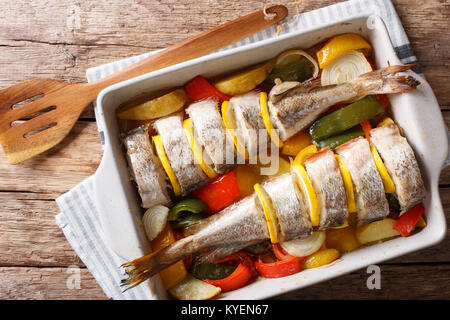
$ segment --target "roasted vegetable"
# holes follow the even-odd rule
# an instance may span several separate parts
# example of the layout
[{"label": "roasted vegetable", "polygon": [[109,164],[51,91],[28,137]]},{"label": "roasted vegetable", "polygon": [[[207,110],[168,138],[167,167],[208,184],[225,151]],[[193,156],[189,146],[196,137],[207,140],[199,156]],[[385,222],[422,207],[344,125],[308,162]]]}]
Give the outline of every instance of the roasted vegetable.
[{"label": "roasted vegetable", "polygon": [[295,157],[301,150],[310,145],[311,145],[312,141],[311,136],[306,132],[302,131],[287,140],[283,145],[281,152],[282,154]]},{"label": "roasted vegetable", "polygon": [[187,94],[191,99],[195,101],[202,100],[208,98],[214,98],[218,99],[220,103],[230,99],[230,97],[224,94],[218,90],[212,85],[202,76],[198,75],[188,83],[185,87]]},{"label": "roasted vegetable", "polygon": [[328,264],[332,262],[340,257],[340,254],[338,250],[334,249],[323,249],[315,253],[306,258],[304,262],[304,268],[307,269],[315,268],[323,266]]},{"label": "roasted vegetable", "polygon": [[367,73],[372,71],[372,67],[365,56],[360,51],[352,50],[343,54],[329,63],[322,71],[321,76],[321,85],[324,86],[336,84],[339,84],[350,81],[358,76],[362,74]]},{"label": "roasted vegetable", "polygon": [[409,236],[414,229],[418,222],[422,216],[425,210],[422,204],[419,204],[414,207],[400,216],[400,217],[396,222],[393,228],[400,233],[405,237]]},{"label": "roasted vegetable", "polygon": [[336,36],[330,39],[322,48],[317,51],[317,56],[319,65],[322,70],[329,65],[333,61],[341,56],[346,53],[353,50],[361,50],[367,55],[369,54],[372,48],[370,44],[366,40],[360,36],[356,34],[347,33]]},{"label": "roasted vegetable", "polygon": [[357,137],[362,136],[365,134],[359,125],[338,134],[330,137],[320,141],[321,142],[316,142],[320,148],[321,149],[326,148],[330,148],[328,149],[333,150],[335,149],[341,145]]},{"label": "roasted vegetable", "polygon": [[124,105],[118,110],[117,115],[118,119],[135,120],[147,120],[154,119],[168,115],[178,111],[183,107],[187,100],[186,92],[182,89],[178,89],[168,93],[160,97],[152,99],[148,101],[142,101],[142,98],[133,101]]},{"label": "roasted vegetable", "polygon": [[248,92],[252,90],[258,85],[262,83],[267,77],[271,71],[275,63],[274,59],[269,61],[238,73],[227,77],[213,84],[221,92],[227,95],[232,96],[242,94]]},{"label": "roasted vegetable", "polygon": [[374,96],[368,96],[349,105],[323,117],[314,122],[310,127],[309,132],[314,141],[319,142],[329,137],[343,132],[361,123],[362,121],[370,119],[379,114],[383,113],[384,111],[378,99]]},{"label": "roasted vegetable", "polygon": [[400,235],[400,233],[393,229],[396,222],[394,219],[389,218],[385,218],[385,219],[373,222],[357,229],[356,234],[357,238],[361,244],[365,244],[383,240],[395,237]]},{"label": "roasted vegetable", "polygon": [[188,274],[183,280],[169,290],[172,296],[180,300],[207,300],[212,298],[218,295],[221,291],[220,287],[216,287],[198,279],[194,278],[192,275]]},{"label": "roasted vegetable", "polygon": [[192,214],[197,214],[202,212],[209,208],[208,207],[206,203],[199,199],[193,198],[188,198],[180,201],[175,204],[169,211],[168,218],[166,218],[170,221],[174,221],[180,218],[180,217],[183,213]]},{"label": "roasted vegetable", "polygon": [[325,242],[326,236],[324,231],[316,231],[311,235],[305,238],[302,238],[281,243],[281,247],[288,253],[293,256],[300,257],[305,257],[310,255],[320,249]]},{"label": "roasted vegetable", "polygon": [[158,235],[164,228],[166,226],[169,209],[162,205],[156,205],[146,210],[142,220],[147,237],[151,241],[155,239]]},{"label": "roasted vegetable", "polygon": [[354,227],[349,226],[349,227],[338,229],[331,229],[327,231],[326,238],[326,247],[331,248],[337,249],[340,253],[350,252],[357,249],[361,245],[356,237]]}]

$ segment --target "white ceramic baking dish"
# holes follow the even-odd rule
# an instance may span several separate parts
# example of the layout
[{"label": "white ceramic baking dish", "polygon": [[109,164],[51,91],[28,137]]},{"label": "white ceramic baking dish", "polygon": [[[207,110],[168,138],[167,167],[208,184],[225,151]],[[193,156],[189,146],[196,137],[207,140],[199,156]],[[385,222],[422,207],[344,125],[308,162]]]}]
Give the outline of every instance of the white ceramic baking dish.
[{"label": "white ceramic baking dish", "polygon": [[[114,110],[122,103],[143,92],[155,91],[160,89],[181,86],[198,74],[212,77],[263,61],[273,57],[285,50],[293,48],[307,48],[325,39],[337,34],[350,32],[360,34],[370,41],[375,50],[375,59],[377,68],[401,63],[394,50],[383,22],[378,16],[361,15],[343,18],[339,22],[290,33],[286,35],[233,49],[219,52],[151,73],[114,85],[102,91],[97,99],[98,115],[97,119],[104,130],[105,145],[103,158],[95,178],[95,199],[100,213],[104,234],[109,244],[117,254],[128,260],[132,260],[150,251],[141,223],[142,210],[135,185],[130,181],[125,155],[119,140],[119,131]],[[367,266],[436,244],[443,239],[446,231],[446,224],[438,190],[438,181],[441,169],[448,152],[448,144],[447,131],[436,99],[428,83],[416,74],[412,74],[422,82],[417,90],[409,93],[389,96],[394,118],[403,128],[408,139],[415,151],[426,183],[428,195],[424,202],[426,210],[427,225],[424,230],[407,238],[399,238],[375,245],[346,254],[336,262],[320,268],[305,270],[295,275],[276,279],[261,279],[241,289],[220,295],[224,299],[262,299],[297,289],[339,276]],[[154,282],[156,299],[163,299],[167,296],[157,278]]]}]

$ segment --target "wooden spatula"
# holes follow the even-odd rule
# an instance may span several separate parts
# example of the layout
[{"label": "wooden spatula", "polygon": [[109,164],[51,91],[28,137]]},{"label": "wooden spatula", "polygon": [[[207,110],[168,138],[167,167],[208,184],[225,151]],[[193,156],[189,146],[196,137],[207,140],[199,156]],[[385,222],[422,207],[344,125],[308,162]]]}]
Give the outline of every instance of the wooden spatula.
[{"label": "wooden spatula", "polygon": [[[266,19],[263,10],[242,17],[202,33],[194,37],[176,44],[143,60],[107,77],[91,83],[71,84],[61,81],[46,79],[32,79],[18,83],[7,88],[0,90],[0,142],[5,152],[9,164],[17,164],[51,148],[60,142],[70,131],[83,111],[97,96],[100,91],[110,85],[153,71],[207,54],[243,39],[251,35],[277,23],[287,16],[288,11],[285,6],[278,5],[266,9],[267,13],[277,14],[273,19]],[[37,99],[23,105],[24,100]]]}]

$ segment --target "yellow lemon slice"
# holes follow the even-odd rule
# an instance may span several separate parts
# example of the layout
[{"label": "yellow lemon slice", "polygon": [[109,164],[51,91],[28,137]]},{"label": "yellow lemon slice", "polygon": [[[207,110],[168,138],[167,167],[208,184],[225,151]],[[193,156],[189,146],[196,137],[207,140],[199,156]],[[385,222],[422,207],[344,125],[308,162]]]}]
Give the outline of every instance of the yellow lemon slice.
[{"label": "yellow lemon slice", "polygon": [[300,151],[295,158],[293,163],[303,165],[307,157],[308,157],[318,152],[318,150],[316,146],[312,144]]},{"label": "yellow lemon slice", "polygon": [[191,124],[192,122],[190,118],[185,120],[184,119],[183,125],[186,135],[195,158],[197,162],[208,177],[212,179],[216,177],[217,177],[217,173],[204,161],[201,150],[199,150],[195,141],[192,133]]},{"label": "yellow lemon slice", "polygon": [[280,139],[276,131],[272,126],[270,121],[270,117],[268,112],[267,103],[267,95],[265,92],[261,92],[260,97],[260,105],[261,111],[260,113],[262,117],[267,131],[271,139],[278,148],[282,148],[283,147],[283,143]]},{"label": "yellow lemon slice", "polygon": [[229,114],[229,101],[224,101],[222,104],[221,109],[222,117],[226,128],[228,133],[229,133],[233,140],[235,146],[240,155],[244,157],[245,157],[246,160],[248,157],[248,153],[244,146],[239,141],[234,133],[235,127],[232,123],[233,122],[232,115]]},{"label": "yellow lemon slice", "polygon": [[152,137],[153,141],[155,145],[156,152],[169,179],[172,185],[175,196],[180,196],[181,194],[181,189],[177,179],[171,167],[167,158],[161,137],[158,135]]},{"label": "yellow lemon slice", "polygon": [[321,49],[317,51],[317,56],[320,68],[322,69],[329,65],[333,60],[337,58],[343,54],[352,50],[360,50],[365,51],[366,55],[370,52],[372,48],[370,44],[363,38],[356,34],[347,33],[349,34],[342,34],[334,37],[327,42]]},{"label": "yellow lemon slice", "polygon": [[261,188],[258,182],[254,185],[254,189],[263,207],[263,209],[268,227],[271,242],[274,243],[278,243],[277,226],[277,218],[274,213],[271,205],[270,200],[267,199],[264,192]]},{"label": "yellow lemon slice", "polygon": [[381,127],[388,124],[392,124],[395,122],[389,117],[384,118],[380,123],[378,123],[377,127]]},{"label": "yellow lemon slice", "polygon": [[335,154],[335,157],[338,163],[343,180],[348,202],[348,212],[351,213],[356,212],[356,207],[354,193],[353,185],[350,173],[348,169],[342,159],[339,155]]},{"label": "yellow lemon slice", "polygon": [[394,183],[387,170],[375,146],[373,145],[372,144],[371,149],[372,155],[376,166],[383,182],[384,188],[386,193],[395,193],[396,188]]},{"label": "yellow lemon slice", "polygon": [[301,184],[301,189],[307,194],[303,194],[308,201],[312,227],[318,226],[320,222],[319,215],[318,207],[317,198],[310,179],[305,169],[302,164],[296,163],[295,162],[291,165],[295,173],[296,172],[298,177],[297,181]]}]

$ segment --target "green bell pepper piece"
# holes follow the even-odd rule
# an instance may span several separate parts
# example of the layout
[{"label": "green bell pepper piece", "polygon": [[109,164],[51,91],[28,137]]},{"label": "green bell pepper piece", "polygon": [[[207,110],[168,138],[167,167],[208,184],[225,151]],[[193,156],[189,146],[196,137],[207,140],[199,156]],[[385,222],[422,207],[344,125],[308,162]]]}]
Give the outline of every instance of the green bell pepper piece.
[{"label": "green bell pepper piece", "polygon": [[339,146],[351,140],[360,136],[364,136],[364,133],[361,127],[358,125],[353,128],[349,129],[338,135],[333,136],[325,139],[319,142],[315,142],[316,145],[321,149],[326,147],[330,149],[331,150],[333,150]]},{"label": "green bell pepper piece", "polygon": [[182,200],[174,205],[169,211],[168,216],[168,220],[170,221],[174,221],[178,219],[182,213],[186,213],[184,212],[196,214],[200,213],[204,211],[208,208],[207,204],[202,201],[202,200],[195,198],[190,198]]},{"label": "green bell pepper piece", "polygon": [[184,214],[176,220],[175,221],[171,221],[171,225],[172,229],[178,229],[186,227],[196,223],[201,220],[205,218],[203,214],[201,213],[194,213],[190,214]]},{"label": "green bell pepper piece", "polygon": [[191,266],[190,271],[194,277],[201,280],[206,279],[216,280],[223,279],[227,277],[235,270],[237,266],[226,264],[218,263],[220,264],[215,264],[207,262],[199,262],[198,256],[196,256]]},{"label": "green bell pepper piece", "polygon": [[267,78],[266,77],[265,83],[274,86],[274,79],[279,78],[283,81],[297,81],[302,82],[312,77],[313,73],[313,69],[312,69],[310,61],[302,56],[298,62],[291,64],[283,66],[275,66],[274,68]]},{"label": "green bell pepper piece", "polygon": [[314,122],[310,127],[309,131],[314,141],[318,142],[334,135],[339,134],[359,124],[363,121],[368,120],[384,112],[383,107],[375,96],[368,96],[323,117]]}]

